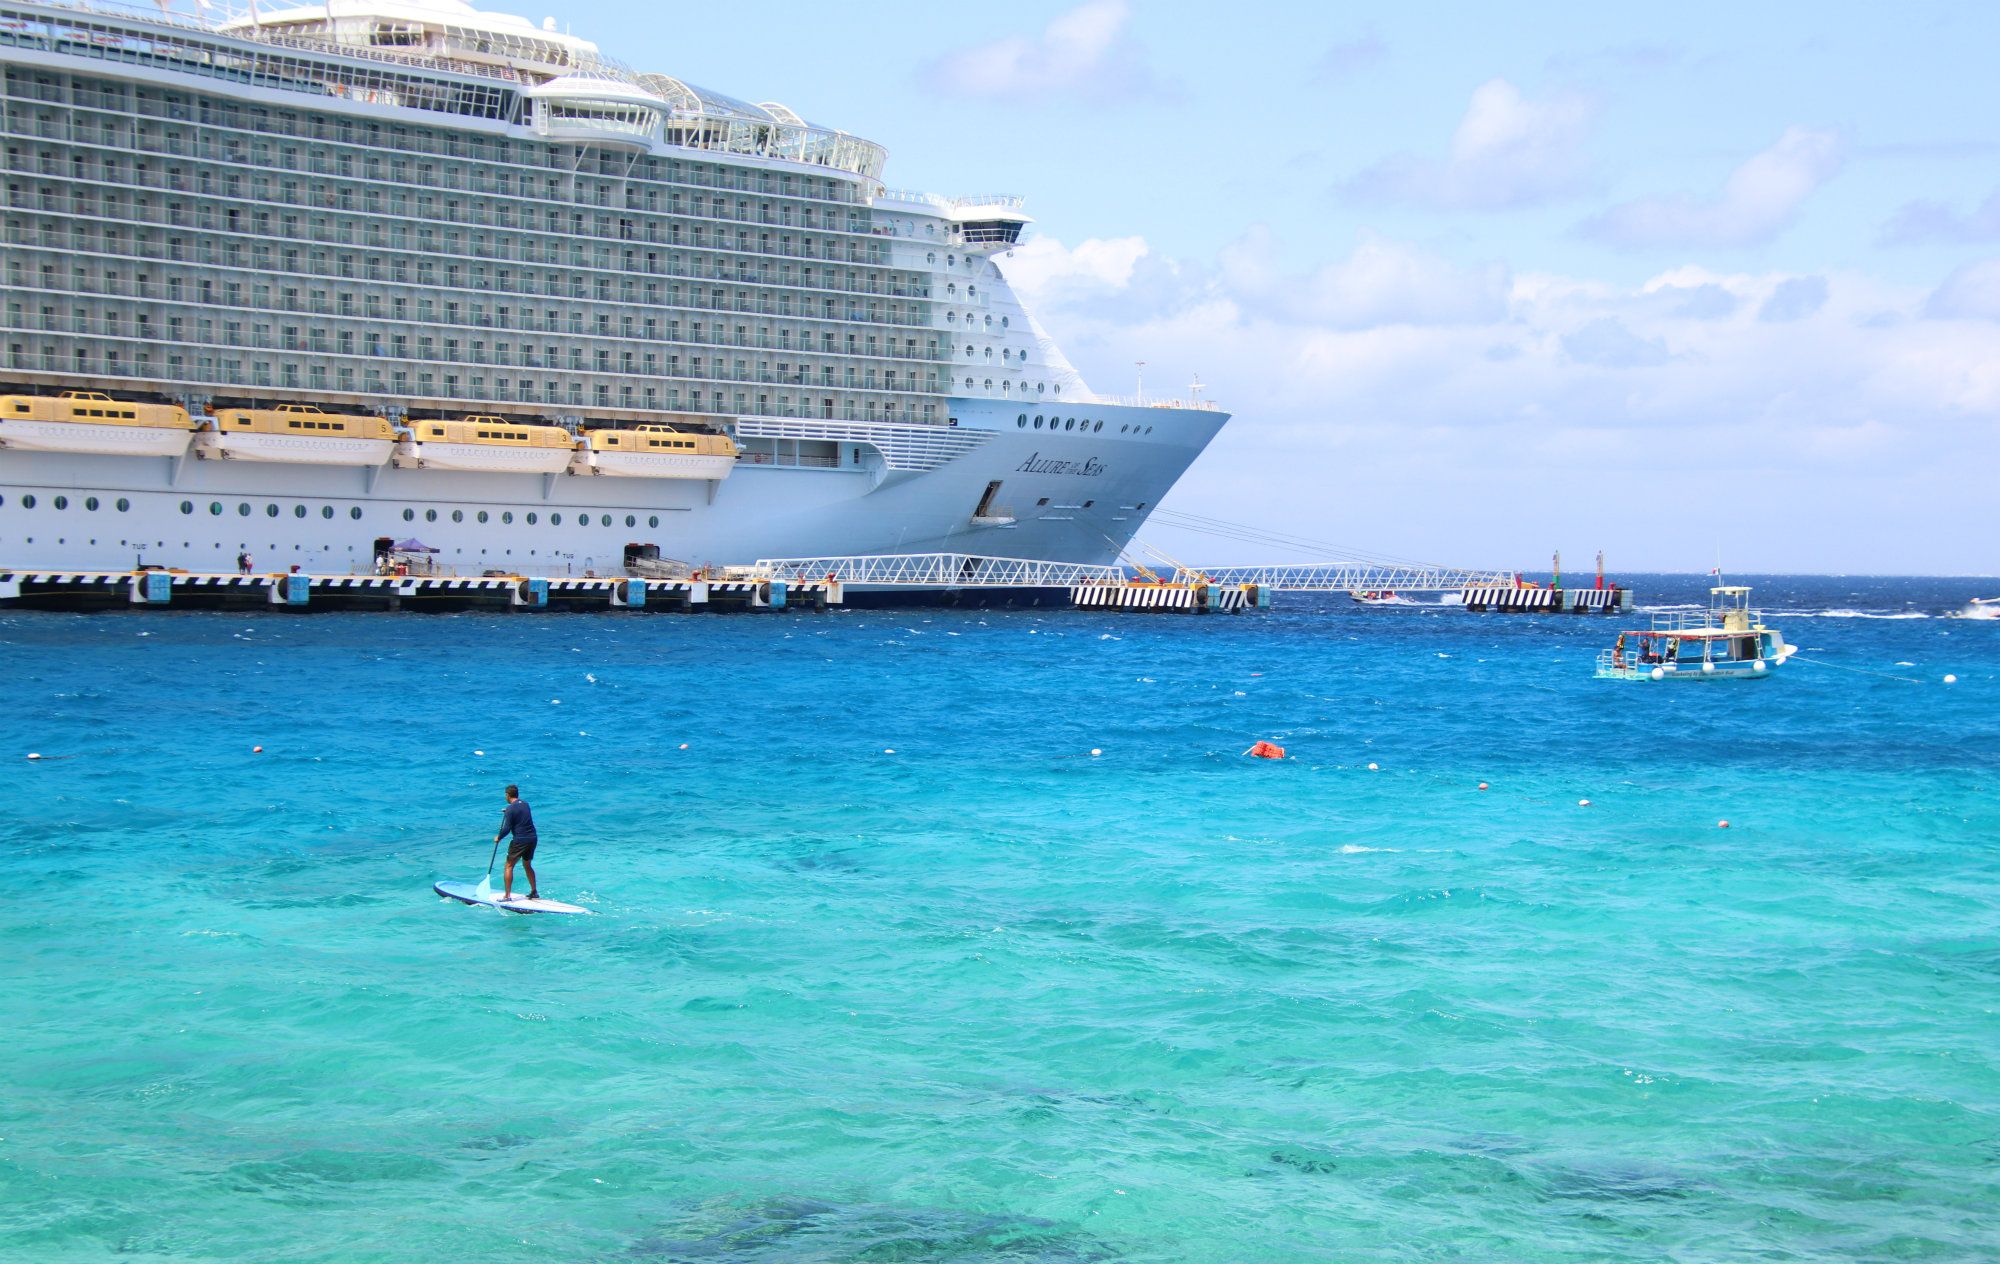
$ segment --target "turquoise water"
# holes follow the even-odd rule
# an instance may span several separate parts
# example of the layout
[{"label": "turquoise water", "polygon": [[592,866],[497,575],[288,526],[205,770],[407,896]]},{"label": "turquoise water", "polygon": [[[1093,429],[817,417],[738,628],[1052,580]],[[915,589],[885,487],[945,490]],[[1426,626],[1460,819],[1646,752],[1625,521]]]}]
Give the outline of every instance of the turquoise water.
[{"label": "turquoise water", "polygon": [[[1764,683],[1619,685],[1589,679],[1611,623],[1287,603],[1273,616],[1214,619],[984,611],[761,616],[0,616],[11,699],[0,720],[9,813],[0,830],[9,901],[0,910],[0,1253],[12,1259],[656,1261],[1991,1260],[2000,1246],[2000,624],[1927,617],[1958,608],[1980,583],[1771,579],[1757,595],[1810,658]],[[592,919],[517,917],[436,900],[431,881],[482,873],[507,780],[536,806],[545,893],[594,907]],[[1239,756],[1258,737],[1290,747],[1283,764]],[[1642,581],[1650,600],[1679,600],[1697,581]]]}]

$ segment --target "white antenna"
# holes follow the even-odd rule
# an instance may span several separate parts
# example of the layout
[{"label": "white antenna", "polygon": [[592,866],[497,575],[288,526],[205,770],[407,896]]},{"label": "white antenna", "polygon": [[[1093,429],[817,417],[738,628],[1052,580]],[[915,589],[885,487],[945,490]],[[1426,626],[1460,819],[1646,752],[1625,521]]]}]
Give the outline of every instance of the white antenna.
[{"label": "white antenna", "polygon": [[1137,374],[1136,399],[1138,403],[1143,404],[1143,370],[1147,362],[1142,360],[1136,362]]},{"label": "white antenna", "polygon": [[1203,388],[1199,375],[1196,372],[1189,387],[1191,402],[1198,402]]}]

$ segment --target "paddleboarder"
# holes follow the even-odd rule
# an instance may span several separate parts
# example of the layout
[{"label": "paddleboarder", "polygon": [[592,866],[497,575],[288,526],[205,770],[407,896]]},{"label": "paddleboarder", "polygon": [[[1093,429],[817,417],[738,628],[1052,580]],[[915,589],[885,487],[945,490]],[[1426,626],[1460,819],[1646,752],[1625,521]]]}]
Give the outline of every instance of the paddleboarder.
[{"label": "paddleboarder", "polygon": [[517,785],[510,784],[505,787],[506,806],[499,831],[494,840],[497,845],[501,839],[511,835],[504,874],[503,901],[513,899],[511,888],[515,864],[521,862],[530,885],[529,899],[539,898],[537,878],[532,863],[539,840],[529,804],[520,798]]}]

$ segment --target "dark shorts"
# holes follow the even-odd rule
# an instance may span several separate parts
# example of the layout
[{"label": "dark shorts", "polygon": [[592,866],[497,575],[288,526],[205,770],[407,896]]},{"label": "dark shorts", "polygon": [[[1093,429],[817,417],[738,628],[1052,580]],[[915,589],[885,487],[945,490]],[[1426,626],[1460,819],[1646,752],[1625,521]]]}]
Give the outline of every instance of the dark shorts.
[{"label": "dark shorts", "polygon": [[507,854],[507,860],[509,864],[524,861],[532,861],[534,856],[538,840],[528,840],[524,841],[517,839],[510,842]]}]

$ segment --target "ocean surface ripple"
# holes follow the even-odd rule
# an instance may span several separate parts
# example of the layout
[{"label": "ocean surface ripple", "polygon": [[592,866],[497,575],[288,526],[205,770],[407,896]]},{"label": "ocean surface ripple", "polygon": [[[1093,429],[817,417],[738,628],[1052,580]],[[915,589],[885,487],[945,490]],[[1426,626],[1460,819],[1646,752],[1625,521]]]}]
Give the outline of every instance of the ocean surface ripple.
[{"label": "ocean surface ripple", "polygon": [[[1756,594],[1810,658],[1761,683],[1608,685],[1589,676],[1616,623],[1284,598],[1271,616],[1194,618],[1021,611],[852,612],[771,616],[0,615],[12,699],[0,721],[10,806],[0,832],[10,896],[0,916],[0,1253],[17,1260],[726,1261],[1992,1261],[2000,1237],[2000,622],[1948,618],[1994,581],[1769,578]],[[591,906],[595,918],[516,917],[437,900],[429,884],[482,872],[508,780],[535,805],[545,892]],[[1642,580],[1648,604],[1700,601],[1701,580]],[[1282,763],[1241,757],[1261,737],[1290,748]]]}]

